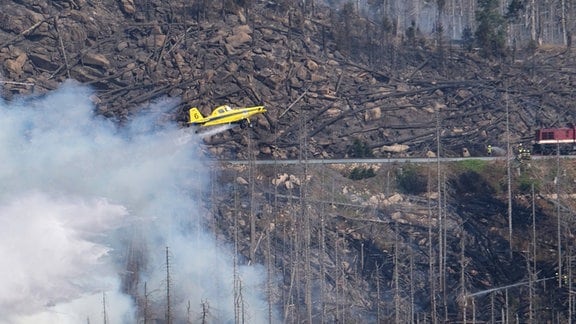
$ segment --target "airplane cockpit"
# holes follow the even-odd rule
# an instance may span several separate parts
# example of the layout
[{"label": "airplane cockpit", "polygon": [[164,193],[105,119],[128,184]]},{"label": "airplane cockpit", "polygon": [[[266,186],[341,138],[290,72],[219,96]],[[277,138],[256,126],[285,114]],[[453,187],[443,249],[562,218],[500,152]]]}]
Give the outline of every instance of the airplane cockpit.
[{"label": "airplane cockpit", "polygon": [[228,105],[224,105],[219,107],[216,109],[216,111],[218,114],[223,114],[223,113],[231,111],[233,109]]}]

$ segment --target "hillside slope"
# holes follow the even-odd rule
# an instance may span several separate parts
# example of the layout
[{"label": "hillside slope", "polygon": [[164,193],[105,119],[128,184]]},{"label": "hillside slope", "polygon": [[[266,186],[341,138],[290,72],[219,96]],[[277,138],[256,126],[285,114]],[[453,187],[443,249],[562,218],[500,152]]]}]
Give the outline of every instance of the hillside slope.
[{"label": "hillside slope", "polygon": [[[40,1],[16,0],[3,4],[0,16],[0,57],[2,61],[3,97],[11,101],[28,94],[42,95],[56,88],[69,78],[93,87],[96,112],[121,124],[162,101],[171,107],[163,122],[176,122],[186,128],[187,109],[195,105],[205,114],[219,104],[245,105],[264,104],[269,112],[255,119],[253,128],[236,128],[204,139],[203,148],[215,159],[260,159],[413,156],[460,156],[465,147],[474,156],[484,155],[486,144],[505,147],[508,127],[512,144],[529,141],[534,128],[572,123],[576,113],[572,110],[575,61],[569,49],[540,49],[532,53],[517,49],[501,60],[485,60],[444,40],[437,44],[423,34],[410,41],[395,37],[384,25],[359,18],[354,12],[338,11],[307,2],[308,6],[291,6],[269,1],[242,1],[76,0]],[[514,164],[514,222],[518,227],[511,250],[508,246],[505,165],[486,165],[481,171],[406,165],[379,167],[372,178],[352,181],[349,170],[300,166],[293,170],[279,164],[275,170],[250,164],[238,169],[226,168],[215,178],[210,199],[205,199],[206,223],[226,242],[236,241],[244,264],[263,264],[280,278],[277,286],[268,287],[269,302],[279,309],[286,322],[348,322],[431,321],[437,317],[455,321],[474,313],[487,322],[493,313],[528,318],[526,289],[482,296],[475,311],[463,294],[523,283],[528,280],[553,278],[558,265],[554,254],[557,248],[554,216],[554,166],[530,171]],[[541,294],[536,303],[543,309],[538,318],[544,321],[568,317],[565,288],[547,285],[535,288]],[[528,249],[532,210],[526,185],[541,183],[537,217],[542,235],[537,256],[524,257]],[[124,284],[137,302],[144,303],[141,287],[127,279]],[[528,261],[538,259],[538,271],[528,271]],[[562,241],[570,242],[571,234],[567,224]],[[561,169],[571,171],[572,163],[564,161]],[[139,304],[142,317],[146,317],[146,304]],[[561,210],[571,210],[569,197]]]},{"label": "hillside slope", "polygon": [[[219,185],[208,196],[207,221],[215,231],[242,243],[239,247],[241,254],[273,269],[270,285],[269,302],[280,306],[286,321],[290,323],[315,322],[392,323],[480,321],[492,323],[516,318],[521,322],[543,323],[555,319],[563,323],[571,316],[569,292],[575,265],[566,258],[572,255],[570,230],[574,225],[570,215],[575,207],[573,197],[574,162],[570,160],[554,161],[534,161],[530,166],[513,164],[511,205],[509,212],[505,162],[468,161],[441,164],[387,163],[367,165],[288,165],[278,164],[224,167],[217,177]],[[559,188],[553,181],[558,166],[563,172]],[[559,251],[562,255],[562,266],[558,269]],[[369,176],[359,180],[354,175],[364,174]],[[563,280],[558,281],[558,270],[562,273]],[[558,250],[558,237],[563,241]]]},{"label": "hillside slope", "polygon": [[4,5],[0,30],[4,80],[23,84],[4,84],[3,93],[8,98],[25,93],[42,93],[55,89],[64,79],[73,78],[94,88],[98,112],[121,122],[157,100],[170,97],[177,101],[168,118],[185,124],[189,107],[196,106],[205,114],[219,104],[247,105],[264,104],[270,112],[257,120],[253,133],[249,134],[238,129],[205,139],[213,155],[224,158],[247,157],[246,146],[248,135],[257,139],[256,154],[262,158],[297,157],[302,134],[306,139],[307,157],[345,157],[354,140],[366,143],[375,156],[387,156],[393,144],[408,145],[405,154],[419,156],[436,150],[436,128],[440,126],[444,155],[459,155],[465,146],[474,154],[482,154],[486,144],[502,145],[505,140],[505,110],[510,110],[511,141],[528,140],[533,130],[541,125],[551,126],[573,121],[574,115],[570,108],[574,61],[569,51],[540,51],[534,55],[522,54],[519,49],[500,62],[487,61],[450,45],[448,41],[434,48],[421,34],[412,42],[402,42],[377,23],[364,20],[352,13],[329,9],[273,6],[267,2],[251,2],[249,9],[218,3],[198,3],[150,1],[108,1],[16,1]]}]

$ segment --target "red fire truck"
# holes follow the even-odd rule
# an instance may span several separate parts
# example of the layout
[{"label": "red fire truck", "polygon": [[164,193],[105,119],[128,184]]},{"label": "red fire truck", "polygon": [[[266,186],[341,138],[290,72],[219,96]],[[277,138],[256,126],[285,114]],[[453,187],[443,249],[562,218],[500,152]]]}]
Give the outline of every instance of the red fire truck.
[{"label": "red fire truck", "polygon": [[558,152],[563,155],[568,154],[572,154],[576,152],[576,128],[573,124],[566,127],[560,128],[544,128],[536,130],[533,146],[533,153],[538,154],[555,154]]}]

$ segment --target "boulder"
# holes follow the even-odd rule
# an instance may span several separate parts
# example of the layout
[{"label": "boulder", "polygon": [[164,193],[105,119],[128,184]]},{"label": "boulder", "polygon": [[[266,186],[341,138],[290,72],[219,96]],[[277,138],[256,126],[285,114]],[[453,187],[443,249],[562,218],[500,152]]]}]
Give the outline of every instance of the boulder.
[{"label": "boulder", "polygon": [[250,35],[252,31],[249,25],[241,25],[234,27],[232,31],[232,35],[225,38],[226,43],[234,48],[237,48],[243,45],[252,41],[252,37]]},{"label": "boulder", "polygon": [[250,183],[247,180],[242,177],[241,178],[240,176],[236,178],[236,183],[240,184],[241,185],[247,185]]},{"label": "boulder", "polygon": [[135,0],[120,0],[120,8],[122,11],[123,12],[128,15],[133,15],[136,11],[136,7],[134,1]]},{"label": "boulder", "polygon": [[365,111],[364,116],[364,120],[367,122],[371,121],[378,120],[382,117],[381,109],[380,107],[376,107]]},{"label": "boulder", "polygon": [[111,65],[110,61],[103,55],[102,54],[92,53],[87,53],[82,57],[82,62],[87,65],[93,66],[104,70],[108,69]]},{"label": "boulder", "polygon": [[156,48],[161,47],[165,44],[166,38],[168,36],[161,34],[153,34],[139,41],[138,46],[141,47],[148,49],[152,49]]},{"label": "boulder", "polygon": [[243,32],[241,32],[230,36],[226,38],[226,43],[234,48],[237,48],[244,44],[248,43],[252,41],[252,37],[248,34]]},{"label": "boulder", "polygon": [[328,108],[330,109],[326,110],[324,114],[329,118],[334,118],[342,114],[342,110],[340,108],[334,107],[332,108]]},{"label": "boulder", "polygon": [[391,145],[386,145],[381,147],[381,150],[385,152],[396,153],[400,153],[405,152],[409,150],[409,146],[408,145],[400,144],[395,144]]},{"label": "boulder", "polygon": [[7,59],[4,64],[5,68],[9,71],[8,72],[14,75],[21,75],[23,71],[23,67],[28,57],[25,53],[21,53],[16,59]]},{"label": "boulder", "polygon": [[43,54],[41,54],[36,52],[32,52],[28,55],[33,64],[37,67],[44,70],[49,71],[53,71],[55,70],[60,66],[54,62],[50,56]]},{"label": "boulder", "polygon": [[103,77],[103,76],[98,70],[91,68],[87,66],[77,66],[70,70],[70,71],[73,78],[81,82],[91,82]]}]

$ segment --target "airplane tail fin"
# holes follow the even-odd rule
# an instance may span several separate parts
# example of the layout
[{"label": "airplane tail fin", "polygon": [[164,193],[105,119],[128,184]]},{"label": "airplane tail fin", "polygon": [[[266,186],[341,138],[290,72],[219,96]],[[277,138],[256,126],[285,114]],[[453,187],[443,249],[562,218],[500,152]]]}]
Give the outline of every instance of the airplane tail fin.
[{"label": "airplane tail fin", "polygon": [[189,110],[189,123],[201,123],[204,119],[204,118],[200,111],[195,107],[194,107]]}]

